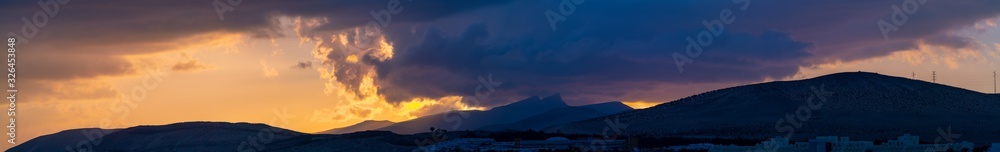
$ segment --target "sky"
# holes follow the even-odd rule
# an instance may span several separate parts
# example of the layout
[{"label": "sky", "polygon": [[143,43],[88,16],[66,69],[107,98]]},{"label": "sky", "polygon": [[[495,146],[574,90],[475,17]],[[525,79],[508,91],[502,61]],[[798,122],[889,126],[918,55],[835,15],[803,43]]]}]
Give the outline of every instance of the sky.
[{"label": "sky", "polygon": [[486,0],[482,1],[440,0],[399,1],[391,0],[298,0],[276,1],[179,0],[149,1],[113,0],[84,1],[64,0],[0,1],[0,30],[17,39],[17,58],[19,99],[17,103],[18,143],[43,135],[74,128],[119,128],[193,121],[255,122],[310,133],[354,124],[366,120],[402,121],[450,110],[484,110],[533,96],[560,94],[572,106],[619,100],[635,108],[643,108],[716,89],[763,82],[804,79],[838,72],[865,71],[935,82],[986,93],[993,93],[993,72],[1000,70],[1000,0],[857,0],[835,1],[751,0],[714,1],[676,0],[630,0],[608,1],[586,0],[539,1],[531,0]]}]

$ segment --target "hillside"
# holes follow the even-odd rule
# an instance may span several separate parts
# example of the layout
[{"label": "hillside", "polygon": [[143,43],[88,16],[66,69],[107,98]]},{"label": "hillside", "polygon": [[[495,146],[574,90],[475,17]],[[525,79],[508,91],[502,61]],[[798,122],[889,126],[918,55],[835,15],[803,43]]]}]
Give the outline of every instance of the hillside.
[{"label": "hillside", "polygon": [[10,149],[7,151],[66,151],[66,149],[73,149],[76,147],[86,145],[80,142],[91,143],[87,141],[96,141],[96,143],[102,142],[100,138],[108,134],[110,134],[118,130],[109,129],[87,128],[82,129],[77,129],[65,130],[57,133],[41,136],[28,141]]},{"label": "hillside", "polygon": [[494,131],[513,130],[517,130],[522,131],[531,129],[532,130],[540,130],[550,126],[568,123],[593,118],[633,110],[632,108],[620,102],[606,102],[595,104],[560,108],[547,111],[543,113],[510,123],[506,124],[499,124],[478,129],[481,130],[490,130]]},{"label": "hillside", "polygon": [[[239,123],[201,122],[186,122],[157,126],[140,126],[117,130],[95,140],[79,140],[80,130],[68,130],[30,140],[8,151],[65,151],[69,149],[100,151],[232,151],[242,148],[252,148],[250,142],[265,140],[276,141],[306,134],[261,124]],[[238,146],[244,143],[249,143],[243,147]],[[81,142],[94,144],[77,144]]]},{"label": "hillside", "polygon": [[[853,139],[886,139],[907,133],[923,136],[924,141],[939,136],[937,130],[951,128],[952,133],[962,135],[960,140],[987,142],[1000,142],[1000,97],[935,83],[862,72],[833,74],[805,80],[772,82],[741,86],[711,91],[644,109],[596,118],[547,128],[547,130],[560,130],[564,132],[595,133],[609,126],[603,120],[607,119],[619,121],[629,126],[621,130],[626,134],[661,136],[688,136],[760,138],[789,135],[795,139],[807,138],[819,135],[849,136]],[[812,98],[812,107],[807,101]]]},{"label": "hillside", "polygon": [[472,111],[450,112],[425,116],[415,119],[401,122],[385,127],[377,130],[390,131],[401,134],[411,134],[423,132],[428,132],[431,127],[449,130],[473,130],[492,125],[509,123],[539,114],[554,109],[568,107],[559,94],[556,94],[548,97],[542,98],[535,96],[503,106],[498,107],[485,111]]},{"label": "hillside", "polygon": [[353,125],[340,128],[337,128],[319,132],[315,133],[318,134],[339,134],[356,132],[360,131],[375,130],[394,124],[395,124],[395,122],[387,121],[376,121],[370,120],[368,121],[364,121]]}]

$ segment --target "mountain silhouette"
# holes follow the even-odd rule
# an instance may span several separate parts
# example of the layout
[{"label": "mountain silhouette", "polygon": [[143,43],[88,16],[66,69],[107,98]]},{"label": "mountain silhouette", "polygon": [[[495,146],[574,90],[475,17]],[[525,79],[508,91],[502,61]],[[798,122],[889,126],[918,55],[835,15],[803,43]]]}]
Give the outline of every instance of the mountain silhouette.
[{"label": "mountain silhouette", "polygon": [[484,111],[473,110],[465,111],[455,111],[425,116],[411,120],[398,123],[378,129],[379,130],[390,131],[401,134],[411,134],[430,131],[429,128],[438,128],[448,130],[475,130],[487,126],[499,124],[505,124],[520,120],[528,117],[543,113],[550,110],[569,106],[564,102],[559,94],[543,98],[536,96],[530,97],[507,105],[496,107],[492,109]]},{"label": "mountain silhouette", "polygon": [[394,122],[382,120],[384,121],[368,120],[353,125],[340,128],[337,128],[319,132],[316,134],[339,134],[356,132],[361,131],[375,130],[384,127],[394,124],[396,123]]},{"label": "mountain silhouette", "polygon": [[794,139],[801,139],[825,135],[846,136],[852,139],[889,139],[906,133],[923,136],[932,139],[939,136],[939,130],[962,135],[959,140],[990,142],[1000,141],[1000,97],[935,83],[864,72],[851,72],[832,74],[805,80],[772,82],[734,87],[707,92],[648,108],[606,116],[550,127],[545,130],[559,130],[569,133],[597,133],[610,126],[605,120],[617,121],[628,126],[620,130],[625,134],[664,136],[696,136],[752,138],[766,138],[778,136],[788,136]]},{"label": "mountain silhouette", "polygon": [[[914,134],[929,142],[943,135],[961,135],[952,140],[983,143],[1000,141],[1000,95],[982,93],[935,83],[863,72],[832,74],[805,80],[768,82],[734,87],[706,92],[644,109],[634,110],[619,102],[611,102],[578,106],[568,106],[559,94],[543,98],[533,97],[485,111],[465,111],[437,114],[397,123],[382,121],[367,121],[347,127],[328,130],[328,132],[354,132],[341,134],[306,134],[261,124],[213,122],[189,122],[151,126],[140,126],[121,129],[101,129],[89,128],[68,130],[35,138],[12,148],[7,151],[61,151],[81,149],[96,151],[238,151],[240,147],[268,151],[349,151],[361,149],[373,151],[409,151],[416,147],[414,141],[425,139],[431,136],[428,132],[431,127],[457,131],[468,130],[519,130],[532,129],[552,132],[598,134],[614,131],[630,135],[699,137],[704,138],[768,138],[778,136],[788,136],[798,140],[820,136],[843,136],[855,140],[877,140],[892,139],[903,134]],[[462,132],[447,132],[449,137],[459,137]],[[245,144],[256,140],[261,144]],[[619,123],[617,128],[609,122]],[[376,126],[390,124],[385,127]]]},{"label": "mountain silhouette", "polygon": [[[7,151],[77,151],[81,150],[96,151],[237,151],[242,143],[247,143],[243,148],[254,148],[245,146],[258,146],[263,145],[264,141],[275,141],[282,140],[297,136],[308,135],[306,134],[261,124],[209,122],[185,122],[158,126],[140,126],[117,130],[107,130],[109,134],[95,140],[85,137],[81,138],[84,130],[69,130],[36,138],[14,147]],[[257,145],[248,144],[255,141],[261,143]]]},{"label": "mountain silhouette", "polygon": [[491,130],[495,131],[510,130],[517,130],[522,131],[531,129],[532,130],[540,130],[550,126],[588,119],[633,110],[632,108],[620,102],[615,101],[588,105],[566,107],[554,109],[511,123],[494,125],[481,128],[478,130]]},{"label": "mountain silhouette", "polygon": [[11,148],[7,151],[33,151],[31,152],[39,151],[46,152],[53,151],[73,151],[77,147],[83,147],[89,144],[103,142],[101,137],[119,130],[111,129],[85,128],[83,129],[74,129],[66,130],[56,133],[37,137],[33,139]]}]

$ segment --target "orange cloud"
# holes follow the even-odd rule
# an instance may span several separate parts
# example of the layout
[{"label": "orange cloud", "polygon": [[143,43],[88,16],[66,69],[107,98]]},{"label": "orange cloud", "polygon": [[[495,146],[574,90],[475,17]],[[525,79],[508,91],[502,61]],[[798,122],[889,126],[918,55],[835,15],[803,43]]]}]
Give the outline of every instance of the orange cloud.
[{"label": "orange cloud", "polygon": [[191,59],[184,61],[180,61],[174,64],[171,69],[175,71],[195,71],[207,69],[211,68],[210,66],[202,64],[198,60],[192,59]]},{"label": "orange cloud", "polygon": [[421,116],[453,110],[482,110],[486,108],[476,105],[468,105],[462,102],[462,96],[449,96],[438,98],[414,98],[407,101],[391,103],[380,91],[381,87],[379,81],[376,77],[374,67],[360,61],[362,57],[370,57],[382,61],[392,59],[395,53],[393,45],[381,33],[378,29],[370,29],[363,27],[350,28],[336,32],[321,34],[307,34],[301,33],[325,24],[327,20],[322,18],[294,18],[292,22],[295,30],[303,41],[317,43],[312,52],[314,58],[321,61],[316,66],[319,76],[325,80],[325,88],[323,92],[331,97],[332,106],[315,110],[309,120],[316,122],[327,122],[332,123],[355,122],[365,120],[379,120],[402,121],[413,119]]},{"label": "orange cloud", "polygon": [[277,70],[267,64],[266,60],[262,60],[261,59],[260,64],[262,67],[262,73],[264,77],[269,78],[273,78],[278,76],[279,74]]},{"label": "orange cloud", "polygon": [[944,46],[940,46],[930,45],[926,43],[919,43],[916,49],[907,50],[894,52],[887,56],[845,63],[845,62],[838,61],[806,67],[807,68],[833,69],[838,68],[843,68],[846,66],[855,66],[864,63],[868,64],[880,62],[895,61],[906,63],[912,65],[923,65],[927,64],[940,65],[945,65],[948,67],[953,69],[961,66],[960,61],[984,61],[984,54],[975,48],[984,48],[986,47],[964,48],[955,48]]}]

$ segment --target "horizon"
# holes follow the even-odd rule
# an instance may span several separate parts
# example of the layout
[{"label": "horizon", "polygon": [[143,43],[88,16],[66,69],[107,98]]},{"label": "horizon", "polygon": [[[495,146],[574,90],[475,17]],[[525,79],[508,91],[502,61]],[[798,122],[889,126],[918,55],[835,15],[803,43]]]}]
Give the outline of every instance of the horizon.
[{"label": "horizon", "polygon": [[[398,123],[452,111],[489,110],[535,96],[543,98],[557,93],[568,106],[579,106],[618,101],[633,109],[643,109],[720,89],[771,82],[804,80],[837,73],[866,72],[945,85],[990,95],[997,95],[996,72],[1000,70],[1000,11],[996,0],[926,1],[913,0],[821,2],[736,0],[730,1],[596,1],[569,0],[553,1],[508,0],[466,1],[333,0],[253,1],[221,0],[125,1],[26,0],[0,2],[0,28],[8,40],[8,96],[19,95],[20,103],[11,96],[9,115],[13,141],[0,145],[2,151],[37,137],[77,128],[124,128],[198,121],[262,123],[299,132],[312,133],[350,126],[373,119]],[[609,113],[590,113],[566,114],[583,117]]]}]

